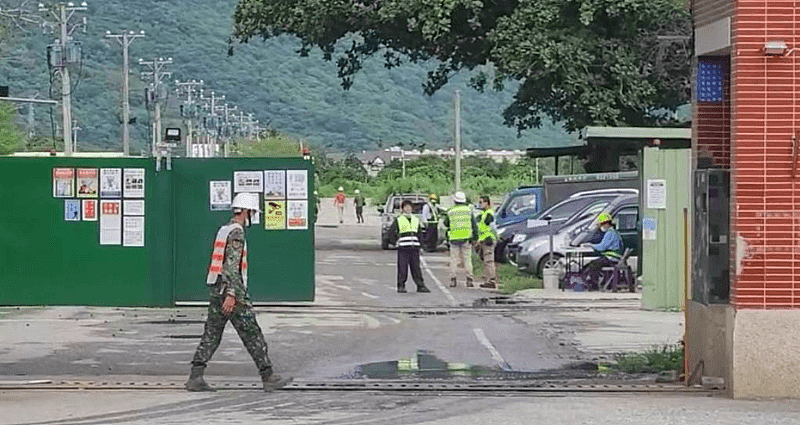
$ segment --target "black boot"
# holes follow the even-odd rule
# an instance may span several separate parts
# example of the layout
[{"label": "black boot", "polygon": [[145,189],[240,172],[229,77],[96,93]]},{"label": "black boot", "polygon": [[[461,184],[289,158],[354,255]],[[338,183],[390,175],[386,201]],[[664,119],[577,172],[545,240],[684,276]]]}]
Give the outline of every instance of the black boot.
[{"label": "black boot", "polygon": [[407,293],[407,291],[404,285],[398,285],[397,290],[398,293]]},{"label": "black boot", "polygon": [[202,391],[210,392],[217,391],[206,383],[203,378],[205,366],[192,366],[189,379],[185,384],[185,389],[192,392],[204,392]]},{"label": "black boot", "polygon": [[430,291],[425,285],[421,285],[417,287],[417,292],[420,293],[430,293]]},{"label": "black boot", "polygon": [[292,381],[294,379],[291,377],[282,377],[278,374],[274,374],[271,368],[261,373],[263,388],[265,392],[271,392],[275,390],[283,387]]}]

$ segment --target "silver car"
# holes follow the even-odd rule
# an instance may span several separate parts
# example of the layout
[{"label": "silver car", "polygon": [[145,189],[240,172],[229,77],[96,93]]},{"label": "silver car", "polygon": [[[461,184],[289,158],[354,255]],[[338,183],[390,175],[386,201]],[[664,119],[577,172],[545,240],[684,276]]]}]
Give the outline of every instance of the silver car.
[{"label": "silver car", "polygon": [[[559,263],[561,268],[565,267],[563,261],[566,255],[566,251],[570,246],[572,239],[592,226],[598,212],[607,212],[618,222],[620,214],[634,214],[632,231],[636,232],[636,216],[638,212],[638,195],[621,195],[600,211],[594,211],[580,220],[559,227],[553,226],[553,259]],[[545,232],[531,238],[518,245],[514,251],[510,252],[510,261],[522,271],[541,277],[544,269],[550,258],[549,233]],[[628,225],[632,221],[625,218],[624,222]]]}]

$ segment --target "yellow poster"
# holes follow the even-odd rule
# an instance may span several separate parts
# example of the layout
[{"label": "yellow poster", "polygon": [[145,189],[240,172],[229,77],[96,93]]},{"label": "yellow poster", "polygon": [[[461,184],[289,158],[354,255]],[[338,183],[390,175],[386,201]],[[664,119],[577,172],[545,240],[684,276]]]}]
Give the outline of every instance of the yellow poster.
[{"label": "yellow poster", "polygon": [[265,230],[282,230],[286,228],[286,202],[282,200],[265,200],[264,216]]}]

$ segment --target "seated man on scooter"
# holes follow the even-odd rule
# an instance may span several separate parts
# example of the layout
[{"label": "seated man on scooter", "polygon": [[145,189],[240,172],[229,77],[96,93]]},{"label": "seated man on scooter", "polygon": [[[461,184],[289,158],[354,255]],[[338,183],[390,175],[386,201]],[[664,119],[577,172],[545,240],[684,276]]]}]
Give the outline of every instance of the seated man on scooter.
[{"label": "seated man on scooter", "polygon": [[616,265],[623,255],[624,249],[624,244],[621,237],[614,227],[611,216],[606,213],[600,213],[597,218],[600,230],[604,233],[601,241],[595,244],[589,243],[584,245],[592,248],[600,254],[600,257],[590,262],[583,267],[580,273],[581,280],[587,284],[587,289],[600,289],[600,279],[603,267],[612,267]]}]

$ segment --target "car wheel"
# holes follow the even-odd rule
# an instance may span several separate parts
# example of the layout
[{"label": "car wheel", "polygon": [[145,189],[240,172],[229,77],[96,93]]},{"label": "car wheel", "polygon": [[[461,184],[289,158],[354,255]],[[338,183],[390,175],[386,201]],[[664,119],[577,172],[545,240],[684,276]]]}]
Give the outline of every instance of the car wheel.
[{"label": "car wheel", "polygon": [[[550,255],[549,253],[542,257],[542,258],[539,262],[537,267],[537,271],[536,276],[543,279],[543,273],[544,269],[549,267],[547,263],[550,263]],[[558,264],[562,256],[558,254],[554,253],[553,256],[554,264]]]}]

